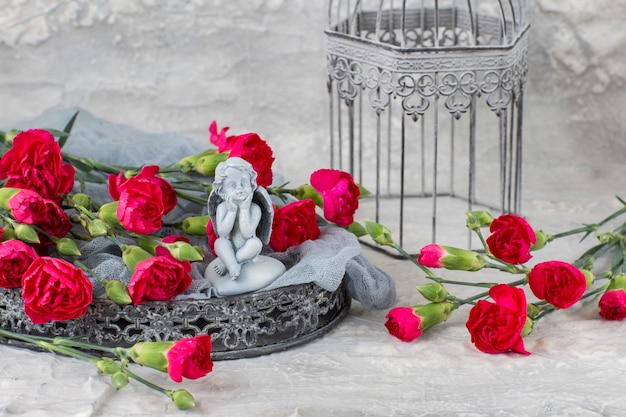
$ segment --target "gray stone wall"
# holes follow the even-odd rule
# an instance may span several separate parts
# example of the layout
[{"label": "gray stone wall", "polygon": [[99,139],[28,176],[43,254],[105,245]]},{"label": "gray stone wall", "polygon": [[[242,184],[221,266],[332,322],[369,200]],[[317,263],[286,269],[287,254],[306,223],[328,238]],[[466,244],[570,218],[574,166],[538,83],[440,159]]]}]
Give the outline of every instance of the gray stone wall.
[{"label": "gray stone wall", "polygon": [[[199,141],[207,141],[207,128],[212,119],[231,127],[231,133],[258,132],[275,149],[278,170],[295,184],[306,182],[311,171],[329,165],[328,136],[328,103],[325,75],[325,46],[326,2],[298,0],[205,0],[133,1],[111,0],[89,1],[0,0],[0,127],[8,127],[17,122],[32,118],[49,109],[79,106],[100,117],[150,132],[178,131]],[[626,119],[621,113],[625,103],[626,53],[623,24],[626,19],[626,0],[530,0],[531,39],[529,54],[529,75],[525,100],[524,197],[530,199],[575,198],[583,192],[620,194],[626,182],[621,174],[626,147],[623,135]]]}]

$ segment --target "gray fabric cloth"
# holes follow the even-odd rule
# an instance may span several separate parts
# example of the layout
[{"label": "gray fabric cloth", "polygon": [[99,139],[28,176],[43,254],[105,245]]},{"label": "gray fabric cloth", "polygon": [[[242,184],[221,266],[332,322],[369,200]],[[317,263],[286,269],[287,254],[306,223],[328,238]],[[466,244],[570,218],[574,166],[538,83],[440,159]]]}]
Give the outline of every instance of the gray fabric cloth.
[{"label": "gray fabric cloth", "polygon": [[[359,242],[353,234],[336,227],[322,227],[320,237],[314,241],[307,241],[282,253],[273,252],[268,248],[264,251],[265,255],[276,258],[285,264],[287,271],[264,290],[312,282],[327,290],[334,291],[344,279],[349,295],[363,304],[365,308],[382,309],[391,307],[395,302],[396,295],[394,281],[387,274],[370,264],[362,254]],[[92,158],[103,163],[136,167],[151,164],[165,165],[177,162],[182,157],[203,151],[212,144],[208,142],[201,143],[175,133],[151,134],[108,122],[92,115],[81,109],[70,136],[63,150],[76,156]],[[88,242],[80,242],[81,261],[99,277],[129,282],[131,274],[124,266],[119,248],[105,238],[98,238]],[[204,277],[204,271],[214,257],[208,249],[206,238],[196,238],[191,243],[205,247],[206,255],[204,261],[192,263],[192,286],[180,298],[210,298],[210,283]],[[33,120],[8,127],[21,129],[34,128],[50,128],[61,130],[78,108],[47,112]],[[187,216],[206,214],[206,208],[179,199],[179,206],[163,220],[167,222],[178,221]],[[103,203],[110,200],[106,185],[88,184],[86,192]],[[94,297],[104,297],[104,287],[97,280],[94,284]],[[160,230],[162,237],[174,231]]]}]

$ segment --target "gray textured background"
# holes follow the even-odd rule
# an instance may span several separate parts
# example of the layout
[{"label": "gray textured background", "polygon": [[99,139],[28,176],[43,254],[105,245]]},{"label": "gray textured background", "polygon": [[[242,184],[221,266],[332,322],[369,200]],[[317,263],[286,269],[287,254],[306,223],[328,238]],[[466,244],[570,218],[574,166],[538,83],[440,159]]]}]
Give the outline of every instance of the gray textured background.
[{"label": "gray textured background", "polygon": [[[306,182],[311,171],[329,165],[328,102],[325,73],[325,48],[326,2],[297,0],[204,0],[134,1],[108,0],[42,1],[0,0],[0,127],[5,127],[37,116],[47,109],[80,106],[100,117],[149,132],[177,131],[200,141],[207,141],[207,128],[212,119],[231,126],[231,133],[257,131],[271,144],[277,157],[276,168],[295,184]],[[621,173],[625,145],[623,134],[626,118],[622,116],[626,62],[623,22],[626,18],[626,0],[530,0],[531,29],[527,91],[525,100],[524,201],[578,198],[589,193],[619,194],[626,180]]]}]

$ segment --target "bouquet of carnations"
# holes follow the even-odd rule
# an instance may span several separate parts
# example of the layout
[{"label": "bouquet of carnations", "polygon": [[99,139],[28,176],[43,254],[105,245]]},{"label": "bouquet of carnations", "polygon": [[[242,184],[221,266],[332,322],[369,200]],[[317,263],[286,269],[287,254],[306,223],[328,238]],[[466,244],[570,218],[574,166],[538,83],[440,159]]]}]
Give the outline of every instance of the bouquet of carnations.
[{"label": "bouquet of carnations", "polygon": [[[63,152],[63,146],[71,137],[76,113],[63,130],[46,129],[0,132],[0,181],[0,287],[7,291],[21,290],[24,311],[34,325],[76,319],[84,315],[92,301],[97,286],[113,303],[138,305],[145,302],[171,300],[185,292],[192,283],[191,264],[202,260],[212,248],[216,236],[208,215],[192,215],[169,224],[168,217],[182,199],[205,208],[212,185],[210,181],[218,164],[230,157],[238,157],[250,162],[257,174],[257,183],[278,198],[274,211],[270,249],[279,252],[320,236],[320,223],[346,227],[352,225],[359,198],[367,194],[356,185],[349,174],[337,170],[321,169],[313,173],[308,184],[290,190],[283,184],[273,186],[272,166],[274,159],[270,146],[255,133],[227,136],[228,128],[218,129],[214,121],[209,128],[211,145],[203,152],[185,157],[170,166],[147,165],[139,167],[115,166]],[[186,390],[162,388],[137,375],[128,365],[133,363],[167,372],[174,382],[203,377],[213,370],[211,336],[205,334],[173,341],[141,341],[130,347],[107,347],[81,341],[80,335],[70,338],[36,336],[0,328],[0,337],[92,362],[100,372],[111,375],[112,384],[119,389],[133,379],[164,393],[181,409],[194,407],[194,399]],[[101,238],[117,246],[119,256],[131,277],[128,283],[113,276],[101,276],[78,260],[84,243]],[[106,184],[109,198],[100,201],[86,191],[89,184]],[[192,244],[192,237],[204,239],[202,245]],[[324,216],[316,214],[318,205]]]},{"label": "bouquet of carnations", "polygon": [[[391,334],[401,340],[409,342],[421,336],[424,331],[446,320],[462,305],[472,304],[466,324],[473,344],[482,352],[493,353],[513,352],[528,354],[522,339],[529,334],[543,316],[558,309],[567,309],[583,299],[601,294],[598,304],[600,316],[607,320],[621,320],[626,318],[626,260],[624,246],[626,223],[610,231],[599,233],[601,228],[626,212],[626,202],[620,199],[621,208],[601,221],[564,232],[551,234],[535,229],[523,218],[514,214],[504,214],[495,218],[487,211],[471,211],[466,213],[466,226],[477,236],[482,245],[482,250],[472,250],[435,244],[424,245],[417,256],[411,256],[395,243],[385,226],[373,223],[368,225],[371,235],[379,244],[393,247],[418,267],[431,282],[416,287],[428,303],[407,307],[396,307],[389,311],[385,325]],[[557,239],[584,233],[583,239],[598,231],[598,242],[573,261],[551,260],[529,265],[534,253]],[[481,273],[490,269],[506,274],[504,280],[495,282],[445,279],[434,273],[436,269]],[[481,291],[470,297],[460,298],[451,294],[448,289],[454,285],[480,287]],[[601,267],[597,261],[605,257],[611,257],[610,267]],[[534,299],[529,301],[522,286],[528,286]],[[488,237],[484,238],[483,229],[489,229]]]}]

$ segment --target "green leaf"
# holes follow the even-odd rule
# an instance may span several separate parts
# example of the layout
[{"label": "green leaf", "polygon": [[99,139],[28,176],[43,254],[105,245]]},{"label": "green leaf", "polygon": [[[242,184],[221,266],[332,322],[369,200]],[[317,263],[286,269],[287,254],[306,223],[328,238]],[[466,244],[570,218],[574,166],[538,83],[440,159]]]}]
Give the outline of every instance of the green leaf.
[{"label": "green leaf", "polygon": [[51,134],[56,137],[58,137],[61,139],[66,137],[70,135],[69,134],[65,132],[55,129],[49,128],[45,128],[42,130],[45,130],[49,132]]},{"label": "green leaf", "polygon": [[59,145],[62,149],[65,144],[73,127],[73,126],[78,115],[79,111],[77,111],[68,122],[63,130],[64,133],[66,133],[66,136],[62,137],[60,137],[59,141]]},{"label": "green leaf", "polygon": [[359,184],[357,184],[360,190],[359,200],[360,199],[370,196],[368,195],[371,195],[371,192]]}]

